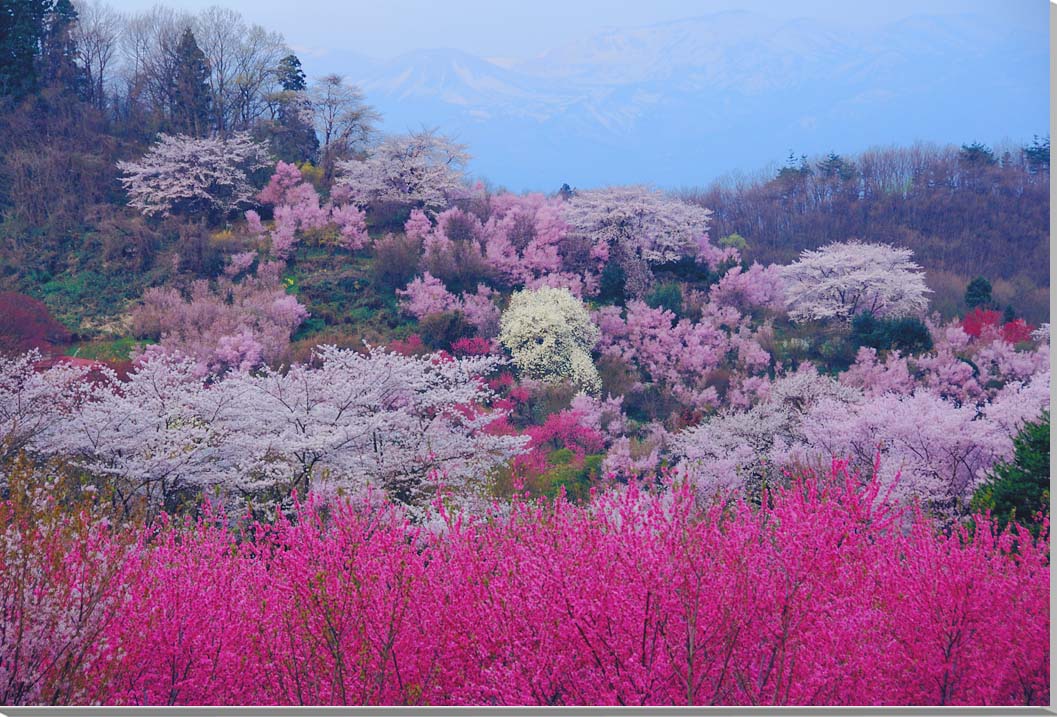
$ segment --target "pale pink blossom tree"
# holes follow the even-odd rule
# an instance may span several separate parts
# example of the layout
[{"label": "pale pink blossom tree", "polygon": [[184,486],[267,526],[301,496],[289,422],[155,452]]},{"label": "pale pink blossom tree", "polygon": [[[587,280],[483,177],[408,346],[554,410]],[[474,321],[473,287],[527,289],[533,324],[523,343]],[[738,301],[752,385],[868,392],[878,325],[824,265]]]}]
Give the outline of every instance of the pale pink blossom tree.
[{"label": "pale pink blossom tree", "polygon": [[461,191],[466,181],[463,169],[470,158],[465,147],[434,131],[422,131],[409,134],[388,137],[369,152],[366,160],[352,160],[339,163],[339,185],[353,203],[362,208],[374,203],[389,202],[407,205],[435,213],[447,206],[449,195]]},{"label": "pale pink blossom tree", "polygon": [[359,493],[373,486],[407,507],[425,511],[439,490],[460,506],[483,507],[488,472],[520,453],[526,439],[485,431],[504,412],[490,405],[494,397],[481,378],[499,365],[496,357],[405,356],[376,349],[364,353],[321,346],[314,365],[296,364],[285,371],[235,372],[205,383],[194,360],[173,354],[149,353],[124,382],[104,368],[101,379],[87,385],[87,395],[24,440],[42,455],[65,456],[90,473],[109,479],[126,506],[140,499],[156,510],[180,490],[200,491],[234,505],[248,498],[264,506],[287,502],[294,493]]},{"label": "pale pink blossom tree", "polygon": [[723,410],[694,427],[676,434],[671,441],[669,454],[680,470],[685,472],[700,491],[707,494],[733,491],[757,496],[762,488],[782,480],[782,471],[793,448],[804,443],[803,424],[804,417],[815,405],[826,400],[835,405],[854,405],[863,400],[859,392],[817,372],[813,366],[805,364],[796,372],[780,377],[768,386],[765,398],[746,410]]},{"label": "pale pink blossom tree", "polygon": [[0,457],[10,457],[23,450],[33,450],[56,432],[60,432],[63,419],[83,401],[89,390],[87,382],[89,367],[59,363],[40,371],[37,366],[44,358],[38,351],[34,350],[18,356],[0,355]]},{"label": "pale pink blossom tree", "polygon": [[634,296],[641,296],[648,288],[652,280],[651,266],[677,261],[684,258],[697,256],[702,238],[707,234],[711,212],[706,209],[674,199],[658,191],[645,187],[629,186],[578,192],[564,204],[563,219],[568,224],[570,236],[586,242],[590,249],[585,269],[598,271],[607,260],[618,261],[625,272],[628,292]]},{"label": "pale pink blossom tree", "polygon": [[[229,369],[246,370],[285,359],[292,333],[309,314],[294,296],[286,293],[280,278],[280,265],[273,262],[263,262],[254,275],[246,275],[236,283],[231,274],[218,278],[213,286],[203,280],[193,282],[189,297],[185,298],[177,289],[160,287],[148,289],[144,294],[143,303],[132,311],[133,330],[138,337],[160,339],[160,351],[185,355],[195,360],[198,374],[221,373]],[[248,257],[232,259],[241,266]]]},{"label": "pale pink blossom tree", "polygon": [[785,298],[790,317],[795,321],[850,320],[858,313],[867,312],[880,317],[922,316],[927,308],[928,289],[918,265],[911,261],[912,250],[885,245],[850,241],[830,244],[817,250],[805,250],[797,261],[783,268],[781,274],[785,287]]},{"label": "pale pink blossom tree", "polygon": [[958,406],[927,391],[918,391],[910,395],[885,394],[857,404],[822,401],[807,412],[802,423],[803,443],[796,452],[807,456],[851,458],[859,470],[869,470],[879,457],[879,479],[893,490],[893,495],[907,501],[918,499],[930,509],[945,517],[963,514],[973,493],[993,465],[1012,456],[1012,435],[1002,426],[979,415],[973,406]]},{"label": "pale pink blossom tree", "polygon": [[231,486],[247,493],[283,498],[295,491],[304,496],[309,492],[362,491],[373,485],[382,489],[397,502],[420,509],[426,509],[439,488],[445,490],[462,506],[481,506],[488,472],[520,453],[524,438],[492,435],[484,429],[504,413],[488,407],[493,396],[480,378],[498,365],[497,357],[444,358],[436,354],[413,358],[375,349],[366,354],[326,346],[319,348],[317,367],[297,364],[285,372],[266,370],[258,374],[234,374],[219,384],[225,393],[238,397],[220,418],[230,470],[226,478]]},{"label": "pale pink blossom tree", "polygon": [[244,133],[235,133],[228,138],[208,138],[198,139],[181,135],[160,135],[157,143],[139,161],[124,161],[117,163],[122,175],[121,181],[130,198],[129,205],[148,215],[193,214],[199,212],[222,214],[252,204],[255,191],[248,179],[249,173],[265,166],[266,149]]}]

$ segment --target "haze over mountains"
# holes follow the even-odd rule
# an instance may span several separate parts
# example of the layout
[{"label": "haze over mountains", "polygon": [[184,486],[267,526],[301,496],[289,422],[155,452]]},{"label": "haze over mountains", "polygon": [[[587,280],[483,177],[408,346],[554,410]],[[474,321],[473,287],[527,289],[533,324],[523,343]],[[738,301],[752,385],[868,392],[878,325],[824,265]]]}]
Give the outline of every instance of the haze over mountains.
[{"label": "haze over mountains", "polygon": [[564,182],[581,188],[618,183],[652,183],[664,187],[703,185],[726,173],[781,163],[789,153],[856,152],[872,146],[915,142],[1028,141],[1048,127],[1048,40],[1046,28],[998,28],[975,15],[915,16],[868,31],[848,31],[815,19],[779,21],[751,12],[732,11],[630,29],[606,31],[523,60],[492,60],[453,49],[420,50],[382,61],[339,50],[302,58],[310,76],[338,72],[365,89],[368,101],[383,113],[385,132],[434,126],[468,144],[474,157],[471,171],[512,190],[555,190]]}]

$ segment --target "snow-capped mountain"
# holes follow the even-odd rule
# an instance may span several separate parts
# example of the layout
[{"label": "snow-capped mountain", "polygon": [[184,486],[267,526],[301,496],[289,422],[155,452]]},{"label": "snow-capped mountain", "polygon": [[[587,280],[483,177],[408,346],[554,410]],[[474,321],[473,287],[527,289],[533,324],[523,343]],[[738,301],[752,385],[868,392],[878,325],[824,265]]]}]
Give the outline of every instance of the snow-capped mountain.
[{"label": "snow-capped mountain", "polygon": [[1048,52],[1046,28],[1002,35],[969,15],[911,17],[871,32],[843,30],[817,20],[778,21],[752,13],[736,11],[631,29],[609,31],[504,66],[458,50],[421,50],[383,62],[334,53],[305,62],[311,75],[338,71],[360,85],[385,118],[384,129],[398,132],[428,124],[454,135],[471,147],[476,172],[508,187],[552,190],[564,182],[583,187],[616,182],[651,182],[663,186],[702,184],[727,171],[764,165],[784,158],[790,149],[810,154],[828,151],[855,152],[870,146],[918,141],[957,142],[1031,139],[1031,134],[1045,132],[1048,116]]}]

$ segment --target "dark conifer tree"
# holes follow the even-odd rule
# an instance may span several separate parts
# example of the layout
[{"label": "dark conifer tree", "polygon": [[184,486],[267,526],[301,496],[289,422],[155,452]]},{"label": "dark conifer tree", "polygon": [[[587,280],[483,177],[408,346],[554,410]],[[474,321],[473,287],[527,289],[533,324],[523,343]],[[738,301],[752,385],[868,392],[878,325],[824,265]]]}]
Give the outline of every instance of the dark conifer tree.
[{"label": "dark conifer tree", "polygon": [[208,135],[210,131],[210,115],[211,95],[208,83],[209,71],[208,61],[198,44],[191,29],[186,28],[176,49],[176,61],[171,98],[170,116],[173,130],[179,133],[200,137]]},{"label": "dark conifer tree", "polygon": [[4,0],[0,5],[0,96],[22,97],[35,91],[39,87],[38,64],[47,26],[46,21],[51,4],[50,0]]},{"label": "dark conifer tree", "polygon": [[294,54],[290,54],[282,59],[279,63],[276,72],[279,82],[284,91],[293,92],[301,92],[305,91],[307,87],[306,76],[302,69],[302,65],[298,57]]},{"label": "dark conifer tree", "polygon": [[78,50],[74,35],[74,31],[78,18],[77,12],[70,0],[56,0],[48,15],[42,44],[40,61],[41,69],[40,75],[43,84],[84,97],[88,90],[85,73],[77,63]]},{"label": "dark conifer tree", "polygon": [[307,94],[307,82],[299,58],[291,53],[280,61],[275,71],[282,90],[274,95],[277,107],[274,121],[259,124],[257,135],[267,140],[278,158],[288,162],[316,161],[319,148],[319,142],[312,120],[312,109]]}]

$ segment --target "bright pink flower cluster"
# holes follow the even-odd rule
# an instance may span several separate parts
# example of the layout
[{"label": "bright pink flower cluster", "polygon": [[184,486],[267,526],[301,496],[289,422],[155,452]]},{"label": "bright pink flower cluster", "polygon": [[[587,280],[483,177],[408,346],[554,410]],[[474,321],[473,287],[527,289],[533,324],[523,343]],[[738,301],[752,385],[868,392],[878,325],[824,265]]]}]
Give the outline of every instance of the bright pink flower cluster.
[{"label": "bright pink flower cluster", "polygon": [[137,536],[67,513],[74,530],[43,526],[1,505],[0,594],[5,639],[0,642],[0,699],[5,703],[141,704],[852,705],[1048,704],[1049,565],[1046,538],[1036,542],[1025,532],[996,534],[988,520],[977,516],[972,530],[938,531],[920,515],[893,512],[872,482],[864,488],[837,463],[829,476],[798,481],[753,508],[743,503],[699,505],[686,486],[654,494],[634,488],[595,497],[588,506],[515,501],[508,514],[475,521],[443,516],[434,524],[416,525],[368,500],[328,506],[308,502],[291,522],[244,527],[242,541],[216,522],[162,524]]}]

